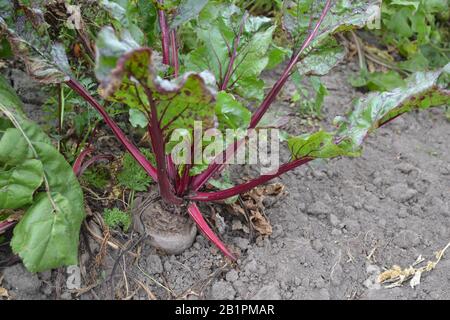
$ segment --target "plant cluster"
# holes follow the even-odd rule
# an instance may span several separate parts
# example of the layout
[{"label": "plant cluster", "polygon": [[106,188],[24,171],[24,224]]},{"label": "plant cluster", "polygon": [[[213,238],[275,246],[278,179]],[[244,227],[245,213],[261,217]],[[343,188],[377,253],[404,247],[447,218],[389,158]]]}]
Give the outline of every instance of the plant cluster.
[{"label": "plant cluster", "polygon": [[[88,40],[91,32],[82,15],[73,16],[73,8],[68,1],[0,1],[0,31],[15,57],[20,59],[31,76],[42,84],[66,86],[97,111],[122,146],[152,180],[156,182],[163,201],[186,210],[204,234],[229,258],[236,259],[209,226],[197,203],[229,199],[314,160],[360,156],[362,145],[368,134],[406,112],[444,105],[449,102],[448,79],[449,66],[430,72],[415,73],[407,81],[407,86],[383,93],[371,94],[355,102],[354,110],[346,117],[337,117],[335,132],[322,131],[287,137],[286,143],[292,154],[291,159],[276,170],[239,185],[211,183],[224,190],[206,191],[204,187],[210,181],[214,181],[226,166],[215,157],[199,164],[175,164],[171,152],[174,147],[170,140],[172,132],[181,128],[180,140],[189,142],[193,140],[195,121],[202,121],[206,129],[260,129],[270,108],[292,75],[296,74],[297,79],[327,74],[343,57],[343,49],[335,37],[337,33],[363,27],[373,19],[368,8],[379,1],[288,1],[281,7],[280,20],[261,16],[253,16],[230,1],[183,0],[175,1],[107,0],[99,1],[96,9],[107,17],[107,25],[95,27],[95,48]],[[21,103],[6,82],[2,80],[0,90],[0,210],[23,210],[23,216],[15,227],[12,247],[32,272],[76,263],[79,230],[84,216],[83,196],[76,177],[90,152],[88,148],[80,153],[74,164],[74,172],[40,128],[25,117],[20,107]],[[87,65],[95,60],[95,67],[87,71],[96,75],[99,97],[75,78],[71,50],[60,39],[62,30],[50,20],[57,13],[73,22],[76,17],[78,25],[73,34],[80,41]],[[112,102],[129,114],[131,124],[145,131],[150,139],[150,149],[154,162],[138,148],[104,107]],[[282,74],[269,89],[261,76],[263,71],[274,67],[286,60]],[[231,159],[248,141],[244,138],[236,138],[218,153],[226,160]],[[122,183],[135,190],[143,190],[148,186],[146,178],[139,182],[122,179]],[[274,43],[274,32],[283,30],[290,46],[282,47]],[[112,225],[124,224],[120,214],[108,212]],[[0,221],[0,231],[6,225]]]}]

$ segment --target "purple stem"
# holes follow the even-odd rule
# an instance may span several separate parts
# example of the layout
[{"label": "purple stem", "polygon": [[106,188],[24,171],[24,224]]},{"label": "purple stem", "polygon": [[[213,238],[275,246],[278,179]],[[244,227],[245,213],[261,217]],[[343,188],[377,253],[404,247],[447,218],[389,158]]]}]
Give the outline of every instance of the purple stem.
[{"label": "purple stem", "polygon": [[190,182],[190,174],[189,174],[191,167],[190,165],[185,165],[185,170],[177,186],[177,194],[180,196],[184,195],[184,194],[188,187]]},{"label": "purple stem", "polygon": [[82,174],[81,171],[82,165],[86,157],[94,151],[94,149],[93,147],[89,147],[87,148],[81,152],[75,161],[73,166],[73,170],[76,176],[78,177]]},{"label": "purple stem", "polygon": [[[276,173],[271,175],[261,176],[260,177],[243,184],[224,190],[216,192],[204,193],[197,192],[192,196],[188,197],[189,200],[202,201],[217,201],[226,199],[248,191],[259,185],[267,182],[279,176],[300,166],[308,163],[315,158],[309,158],[301,158],[286,164],[282,165]],[[402,115],[402,113],[382,123],[380,123],[379,127],[385,126],[396,119]],[[341,138],[339,141],[334,143],[339,144],[345,138]],[[364,138],[364,140],[368,138],[368,133]]]},{"label": "purple stem", "polygon": [[156,105],[151,91],[148,87],[144,87],[147,97],[149,101],[151,110],[150,122],[148,127],[148,131],[151,137],[152,149],[156,159],[157,167],[158,183],[161,197],[168,203],[176,205],[180,205],[184,202],[182,199],[176,196],[171,185],[168,172],[165,151],[165,146],[163,134],[160,126],[159,125],[158,115]]},{"label": "purple stem", "polygon": [[[164,10],[160,9],[159,8],[158,13],[159,22],[161,33],[162,48],[163,58],[163,63],[169,66],[170,62],[170,40],[169,29],[167,24],[166,17]],[[164,0],[158,0],[158,2],[162,7],[164,4]]]},{"label": "purple stem", "polygon": [[178,174],[176,170],[176,167],[174,163],[171,155],[169,154],[170,155],[166,155],[166,160],[168,172],[169,177],[171,181],[176,181]]},{"label": "purple stem", "polygon": [[188,212],[193,220],[195,221],[199,228],[205,235],[208,239],[214,243],[217,247],[219,249],[228,257],[235,262],[236,258],[215,234],[211,229],[208,224],[205,220],[196,203],[191,203],[188,207]]},{"label": "purple stem", "polygon": [[86,170],[91,166],[96,163],[102,161],[112,161],[114,160],[114,156],[112,155],[97,155],[86,161],[81,167],[78,175],[76,176],[80,176],[83,175]]},{"label": "purple stem", "polygon": [[204,193],[200,192],[195,193],[191,196],[186,197],[190,200],[204,202],[224,200],[240,194],[244,193],[281,175],[315,159],[312,158],[301,158],[288,163],[283,165],[279,168],[277,172],[272,174],[261,176],[246,183],[228,189],[215,192]]},{"label": "purple stem", "polygon": [[256,111],[253,116],[249,128],[253,129],[256,127],[270,106],[274,101],[289,78],[293,69],[296,66],[304,51],[311,43],[317,35],[317,34],[324,19],[328,13],[331,7],[332,1],[328,0],[315,27],[304,42],[298,52],[289,64],[278,81],[273,87],[260,106]]},{"label": "purple stem", "polygon": [[156,169],[152,165],[145,156],[141,153],[139,149],[131,143],[123,132],[118,126],[111,118],[106,111],[90,94],[80,83],[73,79],[70,79],[67,83],[68,86],[76,92],[87,102],[97,110],[101,115],[106,123],[110,128],[113,132],[116,137],[122,144],[125,148],[136,160],[153,179],[153,180],[158,181],[158,177]]}]

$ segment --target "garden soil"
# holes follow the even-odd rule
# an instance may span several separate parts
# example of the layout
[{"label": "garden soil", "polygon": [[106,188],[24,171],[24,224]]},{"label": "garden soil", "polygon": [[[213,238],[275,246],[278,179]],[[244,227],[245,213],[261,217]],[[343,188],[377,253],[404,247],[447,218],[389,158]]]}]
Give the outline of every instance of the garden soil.
[{"label": "garden soil", "polygon": [[[166,256],[155,250],[142,238],[129,236],[124,239],[135,246],[121,256],[109,247],[105,249],[96,241],[89,239],[92,254],[98,258],[98,252],[104,251],[96,266],[99,272],[92,274],[88,266],[96,263],[86,249],[86,243],[81,246],[82,281],[81,290],[69,291],[66,284],[72,279],[65,269],[33,275],[27,272],[20,262],[0,270],[1,287],[5,288],[10,299],[109,299],[113,297],[123,299],[383,299],[450,299],[450,249],[442,258],[434,270],[424,273],[419,284],[412,289],[408,280],[401,286],[390,288],[376,281],[380,273],[397,265],[403,268],[411,267],[420,256],[427,262],[436,260],[435,253],[450,243],[450,124],[442,110],[437,109],[420,113],[413,113],[397,119],[367,139],[364,154],[361,158],[314,162],[285,175],[275,181],[285,185],[285,195],[267,203],[264,212],[272,227],[272,235],[251,237],[237,227],[243,223],[222,206],[202,206],[204,213],[214,212],[215,224],[223,239],[240,258],[236,264],[228,262],[206,238],[198,234],[192,247],[179,256]],[[351,63],[338,66],[333,73],[322,78],[331,93],[325,100],[324,119],[320,125],[330,130],[333,116],[345,114],[351,109],[353,99],[361,95],[348,84],[348,77],[357,70],[355,65]],[[29,93],[37,90],[15,69],[11,76],[17,89],[25,99],[27,111],[31,117],[41,116],[42,94],[32,97]],[[274,109],[292,113],[297,109],[281,99]],[[287,129],[293,133],[300,133],[304,124],[298,120],[291,120]],[[293,88],[289,84],[282,96],[287,97]],[[269,82],[276,77],[278,71],[267,74]],[[239,176],[256,173],[246,168]],[[0,257],[6,253],[3,245]],[[110,274],[114,268],[115,273],[111,280]]]}]

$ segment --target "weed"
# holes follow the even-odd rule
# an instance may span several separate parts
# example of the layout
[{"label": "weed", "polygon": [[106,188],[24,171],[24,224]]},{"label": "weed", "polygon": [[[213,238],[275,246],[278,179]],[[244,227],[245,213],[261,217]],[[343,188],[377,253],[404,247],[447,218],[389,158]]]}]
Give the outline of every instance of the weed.
[{"label": "weed", "polygon": [[103,215],[103,216],[105,223],[109,228],[114,229],[122,228],[124,232],[128,231],[131,225],[132,221],[131,215],[127,213],[122,211],[117,208],[112,208],[114,209],[105,209]]}]

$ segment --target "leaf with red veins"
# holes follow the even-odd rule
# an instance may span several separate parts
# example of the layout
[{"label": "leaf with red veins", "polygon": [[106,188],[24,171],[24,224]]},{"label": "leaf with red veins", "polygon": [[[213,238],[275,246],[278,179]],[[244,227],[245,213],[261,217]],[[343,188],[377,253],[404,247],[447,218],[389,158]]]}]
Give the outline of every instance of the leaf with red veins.
[{"label": "leaf with red veins", "polygon": [[159,75],[160,71],[157,61],[159,56],[149,48],[140,48],[127,37],[119,39],[111,28],[105,28],[100,34],[97,43],[98,54],[97,61],[97,76],[101,82],[100,93],[106,99],[127,104],[131,108],[139,109],[148,115],[149,108],[148,93],[150,93],[157,106],[159,118],[163,118],[160,125],[169,132],[177,128],[192,129],[195,121],[203,121],[203,128],[212,127],[214,122],[214,104],[216,95],[214,75],[206,71],[199,73],[189,72],[173,80],[164,79]]}]

